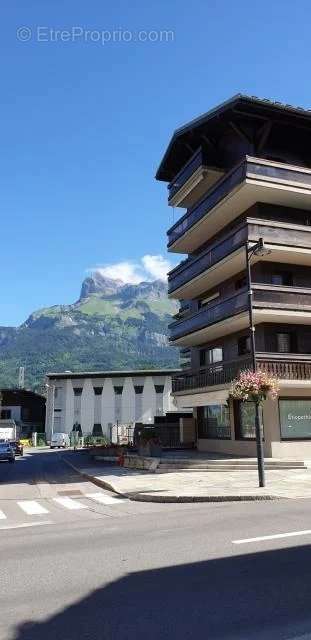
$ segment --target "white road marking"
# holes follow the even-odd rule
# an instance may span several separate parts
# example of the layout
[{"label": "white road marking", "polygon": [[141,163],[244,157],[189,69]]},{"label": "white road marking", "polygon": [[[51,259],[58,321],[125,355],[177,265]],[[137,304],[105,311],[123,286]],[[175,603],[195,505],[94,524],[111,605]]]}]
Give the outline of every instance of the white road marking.
[{"label": "white road marking", "polygon": [[0,511],[0,519],[6,519],[7,517],[3,511],[1,509]]},{"label": "white road marking", "polygon": [[118,504],[122,503],[127,502],[127,499],[123,498],[117,498],[101,493],[97,493],[85,494],[86,497],[96,501],[102,504],[107,505]]},{"label": "white road marking", "polygon": [[23,523],[12,525],[0,526],[0,531],[5,530],[16,529],[33,527],[38,526],[49,525],[53,524],[53,521],[34,521],[36,522],[31,522]]},{"label": "white road marking", "polygon": [[27,500],[23,501],[17,501],[17,503],[22,510],[28,515],[39,515],[49,513],[49,512],[45,507],[41,506],[38,502],[30,500]]},{"label": "white road marking", "polygon": [[307,535],[311,535],[311,530],[302,530],[300,531],[295,531],[286,533],[274,534],[272,535],[260,536],[252,538],[236,540],[232,541],[233,544],[242,544],[261,541],[271,540],[291,537]]},{"label": "white road marking", "polygon": [[54,501],[64,507],[70,510],[74,510],[85,509],[88,507],[86,505],[80,502],[69,497],[56,497],[58,498],[53,498]]}]

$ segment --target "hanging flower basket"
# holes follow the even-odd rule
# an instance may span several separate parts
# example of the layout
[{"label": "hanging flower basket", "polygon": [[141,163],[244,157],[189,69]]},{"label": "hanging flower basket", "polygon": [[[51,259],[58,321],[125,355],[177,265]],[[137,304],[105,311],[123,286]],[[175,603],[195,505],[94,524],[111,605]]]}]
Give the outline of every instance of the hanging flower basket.
[{"label": "hanging flower basket", "polygon": [[264,371],[258,370],[256,372],[249,370],[240,372],[239,377],[232,382],[230,393],[231,398],[242,401],[251,401],[261,403],[269,396],[273,399],[277,399],[279,388],[279,384],[278,379]]}]

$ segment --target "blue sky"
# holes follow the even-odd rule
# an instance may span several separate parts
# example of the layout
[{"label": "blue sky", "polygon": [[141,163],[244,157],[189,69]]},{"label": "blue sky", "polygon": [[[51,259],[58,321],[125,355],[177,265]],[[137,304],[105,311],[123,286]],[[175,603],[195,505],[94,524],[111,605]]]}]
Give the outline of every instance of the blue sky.
[{"label": "blue sky", "polygon": [[[166,256],[166,230],[172,222],[172,210],[166,206],[166,185],[152,179],[173,129],[239,91],[307,107],[311,107],[310,70],[310,39],[311,5],[309,0],[299,0],[298,4],[285,0],[220,2],[201,0],[159,0],[151,4],[141,0],[124,1],[38,0],[13,0],[2,8],[1,31],[1,150],[0,163],[1,249],[0,253],[1,277],[0,325],[16,325],[24,321],[32,310],[53,304],[73,302],[78,296],[80,284],[88,269],[100,265],[108,266],[125,261],[129,281],[137,278],[137,273],[150,277],[165,270],[165,263],[159,259],[152,261],[149,256],[162,256],[176,262],[178,256]],[[154,32],[173,30],[173,36],[166,42]],[[137,41],[137,33],[142,30],[152,34],[147,42]],[[21,27],[31,28],[31,38],[26,31],[16,31]],[[97,41],[103,31],[106,42]],[[76,28],[74,42],[71,36],[72,28]]]}]

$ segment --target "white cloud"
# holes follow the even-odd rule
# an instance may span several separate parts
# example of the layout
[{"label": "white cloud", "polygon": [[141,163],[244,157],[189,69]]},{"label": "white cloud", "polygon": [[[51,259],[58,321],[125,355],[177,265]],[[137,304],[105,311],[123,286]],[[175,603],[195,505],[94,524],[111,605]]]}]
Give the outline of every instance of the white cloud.
[{"label": "white cloud", "polygon": [[122,280],[124,283],[137,284],[143,281],[152,281],[158,279],[166,281],[168,271],[173,268],[173,264],[162,255],[150,255],[146,254],[138,262],[130,261],[124,261],[112,264],[103,265],[87,270],[92,273],[98,273],[109,278]]},{"label": "white cloud", "polygon": [[105,266],[96,268],[92,270],[101,274],[102,275],[112,279],[119,279],[126,283],[137,284],[141,282],[144,278],[139,264],[134,263],[125,261],[118,263],[112,264]]},{"label": "white cloud", "polygon": [[142,257],[142,263],[147,273],[153,279],[166,280],[168,271],[172,268],[172,266],[169,260],[160,255],[146,255]]}]

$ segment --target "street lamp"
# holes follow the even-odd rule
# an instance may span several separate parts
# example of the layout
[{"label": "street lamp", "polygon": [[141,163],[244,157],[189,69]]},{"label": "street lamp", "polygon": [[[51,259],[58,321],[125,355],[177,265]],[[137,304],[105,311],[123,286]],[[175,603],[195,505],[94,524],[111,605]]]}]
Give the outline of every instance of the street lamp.
[{"label": "street lamp", "polygon": [[[249,246],[247,242],[245,246],[246,252],[247,276],[248,299],[250,340],[251,344],[252,368],[255,373],[256,371],[256,358],[255,335],[255,328],[253,320],[252,289],[251,286],[251,260],[254,255],[262,257],[270,254],[272,251],[265,246],[263,238],[259,238],[258,242],[254,245]],[[263,447],[262,428],[259,409],[258,399],[255,403],[255,423],[256,441],[257,459],[258,469],[259,487],[265,487],[265,472]]]}]

